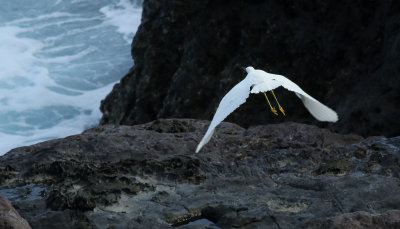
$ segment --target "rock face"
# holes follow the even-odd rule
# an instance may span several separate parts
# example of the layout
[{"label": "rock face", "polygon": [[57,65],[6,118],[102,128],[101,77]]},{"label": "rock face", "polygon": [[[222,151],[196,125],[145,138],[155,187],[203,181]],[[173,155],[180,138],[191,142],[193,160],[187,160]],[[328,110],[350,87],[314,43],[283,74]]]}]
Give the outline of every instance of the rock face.
[{"label": "rock face", "polygon": [[[294,1],[246,1],[242,0],[228,1],[205,0],[201,1],[163,0],[145,0],[143,4],[143,14],[142,23],[132,43],[132,54],[135,65],[103,102],[101,108],[103,112],[102,124],[133,124],[149,122],[158,118],[183,117],[210,120],[219,102],[228,90],[246,76],[239,67],[250,65],[274,73],[286,76],[301,86],[305,91],[337,111],[341,120],[333,125],[318,124],[306,110],[295,95],[282,89],[276,91],[280,102],[287,112],[286,120],[319,125],[341,133],[355,133],[363,136],[382,135],[389,137],[400,135],[400,91],[398,87],[400,83],[399,71],[400,67],[400,1],[313,1],[306,0]],[[282,122],[282,117],[276,117],[270,113],[263,95],[258,94],[250,97],[245,105],[230,116],[228,120],[246,127],[253,125]]]},{"label": "rock face", "polygon": [[339,216],[330,218],[322,223],[318,223],[313,226],[316,228],[352,228],[356,229],[369,228],[383,229],[390,228],[397,228],[400,223],[400,211],[398,210],[388,211],[388,212],[384,214],[373,214],[365,212],[359,212],[343,214]]},{"label": "rock face", "polygon": [[12,205],[8,199],[1,196],[0,197],[0,228],[3,229],[31,229],[31,228],[26,220],[22,218]]},{"label": "rock face", "polygon": [[194,153],[195,148],[207,128],[208,122],[185,119],[160,120],[134,126],[118,126],[108,125],[96,127],[81,134],[12,150],[0,158],[0,194],[8,198],[33,228],[119,228],[206,228],[201,222],[212,222],[214,228],[340,228],[344,226],[348,228],[400,228],[400,138],[377,137],[364,139],[354,135],[339,135],[317,127],[303,124],[289,123],[256,126],[246,129],[232,123],[222,123],[209,143],[198,154]]}]

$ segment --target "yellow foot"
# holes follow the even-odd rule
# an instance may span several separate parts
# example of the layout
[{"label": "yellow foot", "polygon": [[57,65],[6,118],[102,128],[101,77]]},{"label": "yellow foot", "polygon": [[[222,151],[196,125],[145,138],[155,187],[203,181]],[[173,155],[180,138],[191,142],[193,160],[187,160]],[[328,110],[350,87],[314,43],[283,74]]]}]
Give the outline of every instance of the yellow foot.
[{"label": "yellow foot", "polygon": [[278,113],[275,107],[271,107],[272,114],[273,113],[276,115],[278,115]]},{"label": "yellow foot", "polygon": [[283,108],[280,106],[279,105],[279,109],[284,116],[285,116],[285,112]]}]

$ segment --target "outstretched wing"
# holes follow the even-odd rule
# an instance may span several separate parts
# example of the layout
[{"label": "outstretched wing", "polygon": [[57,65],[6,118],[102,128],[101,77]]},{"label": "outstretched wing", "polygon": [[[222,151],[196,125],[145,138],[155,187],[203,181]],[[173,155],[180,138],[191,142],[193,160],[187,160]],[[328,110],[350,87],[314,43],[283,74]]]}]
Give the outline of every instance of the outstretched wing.
[{"label": "outstretched wing", "polygon": [[219,125],[225,118],[242,104],[244,103],[249,96],[250,92],[250,87],[252,86],[252,82],[246,76],[246,78],[233,87],[222,99],[213,118],[209,127],[206,133],[200,142],[196,149],[196,153],[200,151],[203,146],[208,143],[212,136],[217,125]]},{"label": "outstretched wing", "polygon": [[338,121],[338,116],[336,112],[330,108],[325,105],[321,103],[311,96],[305,92],[297,85],[290,80],[283,76],[279,75],[273,75],[273,79],[277,81],[285,88],[296,93],[296,94],[302,101],[304,105],[307,109],[317,120],[322,121],[334,122]]}]

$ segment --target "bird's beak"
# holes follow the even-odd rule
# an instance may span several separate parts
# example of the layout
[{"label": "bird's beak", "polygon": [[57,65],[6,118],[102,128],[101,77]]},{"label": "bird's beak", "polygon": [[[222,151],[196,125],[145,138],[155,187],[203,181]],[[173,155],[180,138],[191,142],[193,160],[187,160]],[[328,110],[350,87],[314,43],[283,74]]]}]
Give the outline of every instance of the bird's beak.
[{"label": "bird's beak", "polygon": [[242,70],[246,71],[246,68],[244,67],[240,67]]}]

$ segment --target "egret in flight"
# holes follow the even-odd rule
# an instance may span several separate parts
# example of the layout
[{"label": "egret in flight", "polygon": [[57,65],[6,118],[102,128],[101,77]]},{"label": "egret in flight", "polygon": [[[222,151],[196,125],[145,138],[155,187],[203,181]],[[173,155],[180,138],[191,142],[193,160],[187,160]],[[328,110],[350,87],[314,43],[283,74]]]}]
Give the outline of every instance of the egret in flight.
[{"label": "egret in flight", "polygon": [[320,102],[305,92],[297,85],[290,80],[283,76],[274,74],[271,74],[261,70],[255,69],[250,66],[245,68],[247,75],[244,79],[232,88],[222,99],[206,133],[198,145],[196,151],[197,154],[205,144],[209,142],[215,130],[216,126],[220,124],[226,117],[246,101],[250,93],[258,93],[263,92],[273,114],[278,115],[277,108],[273,107],[266,93],[266,92],[270,91],[274,98],[278,106],[279,111],[285,116],[285,111],[279,103],[273,90],[278,87],[281,86],[295,93],[301,100],[309,112],[319,121],[334,122],[338,121],[338,116],[336,112]]}]

